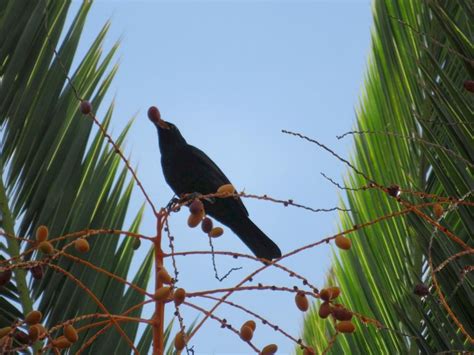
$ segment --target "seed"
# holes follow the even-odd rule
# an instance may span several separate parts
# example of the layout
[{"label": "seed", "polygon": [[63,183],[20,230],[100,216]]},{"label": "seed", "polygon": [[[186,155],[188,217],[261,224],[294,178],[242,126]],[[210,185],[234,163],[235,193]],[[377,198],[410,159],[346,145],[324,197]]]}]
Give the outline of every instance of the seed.
[{"label": "seed", "polygon": [[444,210],[442,205],[437,203],[438,204],[433,205],[433,212],[436,218],[439,219],[443,214]]},{"label": "seed", "polygon": [[315,350],[311,347],[305,347],[305,349],[303,351],[303,355],[314,355],[316,354]]},{"label": "seed", "polygon": [[89,114],[92,110],[92,106],[90,102],[86,100],[82,100],[80,104],[80,109],[81,113],[85,115]]},{"label": "seed", "polygon": [[271,355],[276,353],[278,349],[277,345],[273,344],[269,344],[262,349],[261,354],[262,355]]},{"label": "seed", "polygon": [[132,245],[132,248],[135,250],[139,249],[139,248],[141,244],[141,242],[140,238],[134,238]]},{"label": "seed", "polygon": [[387,188],[387,193],[391,196],[395,198],[397,198],[400,194],[400,187],[398,185],[394,184]]},{"label": "seed", "polygon": [[351,320],[353,315],[351,311],[342,307],[334,307],[332,310],[332,314],[334,317],[336,319],[340,321],[349,321]]},{"label": "seed", "polygon": [[5,336],[11,332],[12,328],[13,327],[8,326],[6,327],[0,328],[0,338],[4,337]]},{"label": "seed", "polygon": [[245,325],[241,327],[240,332],[240,338],[245,341],[247,342],[251,340],[253,336],[253,331],[249,326],[245,326]]},{"label": "seed", "polygon": [[42,242],[48,239],[48,236],[49,232],[47,227],[43,225],[41,225],[37,228],[36,233],[36,239],[38,242]]},{"label": "seed", "polygon": [[183,350],[186,345],[186,341],[184,333],[181,330],[175,337],[174,341],[174,345],[177,351]]},{"label": "seed", "polygon": [[203,204],[200,200],[196,199],[190,204],[189,208],[192,215],[201,215],[204,210],[204,208]]},{"label": "seed", "polygon": [[213,223],[211,219],[207,217],[203,219],[201,225],[202,231],[205,233],[210,233],[213,228]]},{"label": "seed", "polygon": [[11,269],[7,269],[3,271],[0,271],[0,286],[2,286],[6,284],[11,280],[12,275],[12,271]]},{"label": "seed", "polygon": [[84,253],[85,253],[89,251],[90,250],[90,246],[87,240],[82,238],[78,239],[74,242],[75,249],[79,252]]},{"label": "seed", "polygon": [[353,323],[350,321],[341,321],[336,324],[336,328],[339,332],[344,333],[351,333],[355,331],[355,327]]},{"label": "seed", "polygon": [[64,335],[67,339],[69,341],[72,343],[76,342],[78,339],[78,334],[75,328],[70,324],[69,324],[65,326],[63,330]]},{"label": "seed", "polygon": [[348,238],[342,235],[338,235],[335,239],[336,246],[344,250],[349,250],[351,247],[351,240]]},{"label": "seed", "polygon": [[199,225],[202,219],[202,216],[198,214],[190,214],[188,218],[188,225],[190,228],[194,228]]},{"label": "seed", "polygon": [[47,254],[52,254],[54,250],[54,248],[51,243],[47,241],[44,241],[40,243],[38,247],[43,253],[49,255]]},{"label": "seed", "polygon": [[55,347],[59,349],[64,349],[69,348],[72,344],[65,336],[61,336],[55,339],[54,339],[52,343],[53,347]]},{"label": "seed", "polygon": [[413,291],[415,295],[422,297],[427,296],[429,293],[429,289],[426,285],[422,284],[418,284],[416,285],[415,286],[414,291]]},{"label": "seed", "polygon": [[149,119],[153,122],[158,122],[160,119],[161,121],[161,115],[157,107],[153,106],[151,106],[148,110],[148,114],[147,112]]},{"label": "seed", "polygon": [[318,313],[320,317],[324,319],[326,318],[331,314],[332,310],[331,304],[328,302],[322,302],[320,306],[319,311]]},{"label": "seed", "polygon": [[174,295],[173,296],[175,305],[177,306],[181,305],[184,301],[186,297],[186,291],[182,288],[178,288],[174,293]]},{"label": "seed", "polygon": [[173,281],[171,277],[166,270],[167,269],[162,268],[158,273],[158,280],[165,284],[172,284],[172,280]]},{"label": "seed", "polygon": [[26,315],[25,320],[28,325],[33,325],[41,322],[42,317],[42,313],[40,311],[34,310],[32,311],[31,311]]},{"label": "seed", "polygon": [[224,195],[229,195],[234,193],[235,191],[235,189],[232,184],[227,184],[220,186],[217,191],[217,193]]},{"label": "seed", "polygon": [[305,294],[301,292],[297,292],[295,296],[295,302],[299,310],[303,311],[301,312],[305,312],[307,311],[309,307],[309,303],[307,298]]},{"label": "seed", "polygon": [[157,289],[154,296],[154,299],[158,301],[164,301],[168,299],[171,295],[172,291],[172,288],[170,287],[162,287],[158,289]]},{"label": "seed", "polygon": [[253,330],[251,331],[255,331],[256,327],[256,323],[252,320],[249,320],[245,322],[242,327],[245,326],[249,327]]},{"label": "seed", "polygon": [[474,81],[472,80],[468,80],[464,81],[463,85],[465,89],[471,92],[474,92]]},{"label": "seed", "polygon": [[222,228],[220,227],[215,227],[210,231],[208,235],[211,237],[216,238],[221,236],[224,232]]},{"label": "seed", "polygon": [[32,267],[31,266],[30,271],[34,279],[38,280],[42,278],[44,274],[42,265],[36,265]]}]

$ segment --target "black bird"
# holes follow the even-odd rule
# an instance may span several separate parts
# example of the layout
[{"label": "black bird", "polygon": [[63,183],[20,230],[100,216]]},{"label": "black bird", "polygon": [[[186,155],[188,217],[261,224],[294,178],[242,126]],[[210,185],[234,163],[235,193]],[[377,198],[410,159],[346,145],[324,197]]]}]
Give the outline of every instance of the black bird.
[{"label": "black bird", "polygon": [[[161,163],[165,179],[174,192],[179,196],[186,193],[195,193],[206,194],[215,193],[220,186],[230,184],[229,180],[214,162],[201,150],[187,143],[176,126],[161,119],[161,115],[156,107],[151,107],[148,111],[148,116],[157,128],[161,155]],[[240,198],[218,198],[211,202],[203,200],[204,207],[207,214],[228,227],[248,246],[257,257],[269,260],[280,257],[281,252],[277,245],[260,230],[250,219],[247,211]]]}]

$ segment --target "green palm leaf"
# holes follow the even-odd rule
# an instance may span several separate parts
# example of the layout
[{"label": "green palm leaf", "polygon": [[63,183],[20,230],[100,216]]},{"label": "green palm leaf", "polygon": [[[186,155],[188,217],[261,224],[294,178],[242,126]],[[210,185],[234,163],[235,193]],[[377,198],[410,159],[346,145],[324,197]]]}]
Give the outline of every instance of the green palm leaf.
[{"label": "green palm leaf", "polygon": [[[384,187],[395,183],[406,189],[472,201],[473,180],[473,96],[463,88],[463,82],[473,76],[472,27],[472,9],[467,1],[376,1],[374,5],[374,26],[372,52],[364,91],[357,117],[357,130],[376,132],[356,135],[352,163]],[[330,352],[336,354],[402,354],[473,350],[472,346],[440,303],[433,286],[424,300],[413,294],[414,285],[421,283],[432,284],[428,261],[430,249],[434,266],[463,250],[419,215],[412,213],[404,217],[393,218],[351,234],[353,249],[334,255],[333,281],[344,291],[338,301],[353,310],[380,321],[386,328],[381,330],[357,322],[357,332],[351,335],[339,335]],[[465,256],[451,261],[437,276],[441,289],[456,317],[470,335],[474,335],[474,321],[472,311],[472,275],[462,276],[462,270],[472,264],[472,258]],[[347,191],[347,201],[341,204],[357,212],[351,216],[341,215],[341,228],[345,229],[401,209],[396,200],[379,191]],[[439,222],[472,248],[473,210],[467,206],[451,205],[451,209]],[[326,348],[335,329],[330,321],[318,318],[316,306],[305,320],[304,339],[320,351]],[[351,171],[345,182],[346,187],[360,187],[368,182]],[[402,198],[418,204],[421,199],[402,193]],[[430,208],[423,208],[423,212],[435,219]]]},{"label": "green palm leaf", "polygon": [[[52,237],[87,229],[123,229],[134,184],[126,168],[115,151],[94,126],[90,118],[80,113],[77,95],[90,101],[95,109],[100,106],[117,70],[116,66],[111,66],[118,43],[105,54],[102,48],[109,26],[108,22],[102,29],[74,71],[72,64],[92,2],[83,2],[68,28],[63,27],[71,1],[51,1],[7,0],[0,3],[0,99],[1,151],[0,167],[2,171],[0,189],[1,227],[8,233],[32,238],[37,227],[42,224],[48,226]],[[45,326],[50,327],[83,314],[103,313],[83,289],[64,275],[46,267],[42,280],[33,280],[24,270],[16,269],[14,279],[4,287],[0,287],[0,326],[6,325],[30,310],[33,303],[45,316]],[[110,313],[119,314],[144,300],[144,294],[67,257],[61,257],[56,264],[84,283],[98,297]],[[126,279],[134,256],[133,239],[104,234],[88,238],[91,249],[87,255],[74,251],[69,253]],[[116,353],[127,353],[131,348],[111,326],[86,352],[91,353],[103,353],[111,350]],[[149,280],[153,259],[151,250],[130,282],[145,290]],[[1,238],[0,243],[1,252],[9,257],[17,255],[26,245],[15,240]],[[80,333],[80,340],[69,350],[75,353],[98,329],[93,328]],[[132,342],[137,337],[138,323],[126,323],[120,325]],[[144,208],[135,212],[135,220],[127,231],[138,232]],[[109,106],[102,123],[105,128],[109,126],[113,113],[113,102]],[[129,129],[130,123],[116,140],[117,146],[121,146]],[[146,353],[151,345],[148,341],[140,347]],[[138,317],[142,312],[140,307],[129,315]],[[65,72],[69,73],[74,89],[67,82]],[[60,248],[70,241],[62,241],[54,246]],[[81,326],[92,321],[85,320],[76,325]],[[58,48],[59,57],[54,55],[53,48]],[[33,254],[30,258],[39,259],[43,256]],[[59,43],[60,35],[65,32],[64,39]]]}]

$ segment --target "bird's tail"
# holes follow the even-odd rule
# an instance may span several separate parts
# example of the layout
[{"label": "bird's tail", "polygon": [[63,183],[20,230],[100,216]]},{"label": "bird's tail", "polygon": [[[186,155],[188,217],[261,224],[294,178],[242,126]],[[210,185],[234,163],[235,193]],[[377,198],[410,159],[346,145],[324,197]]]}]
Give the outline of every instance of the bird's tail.
[{"label": "bird's tail", "polygon": [[268,237],[247,217],[246,223],[241,222],[231,228],[239,237],[251,250],[258,258],[264,258],[270,260],[281,257],[281,252],[278,246]]}]

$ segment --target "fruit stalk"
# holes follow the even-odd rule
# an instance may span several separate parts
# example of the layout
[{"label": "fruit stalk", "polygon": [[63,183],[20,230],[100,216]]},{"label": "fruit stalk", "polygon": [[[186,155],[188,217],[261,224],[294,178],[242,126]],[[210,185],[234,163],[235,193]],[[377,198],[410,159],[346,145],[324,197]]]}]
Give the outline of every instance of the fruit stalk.
[{"label": "fruit stalk", "polygon": [[[164,301],[155,300],[155,310],[153,322],[153,355],[160,355],[164,354]],[[164,255],[161,247],[163,223],[165,217],[166,219],[165,211],[162,209],[157,215],[157,234],[154,240],[155,264],[155,291],[163,287],[163,283],[161,279],[158,275],[163,266],[163,257]]]}]

